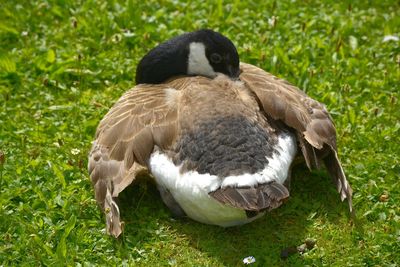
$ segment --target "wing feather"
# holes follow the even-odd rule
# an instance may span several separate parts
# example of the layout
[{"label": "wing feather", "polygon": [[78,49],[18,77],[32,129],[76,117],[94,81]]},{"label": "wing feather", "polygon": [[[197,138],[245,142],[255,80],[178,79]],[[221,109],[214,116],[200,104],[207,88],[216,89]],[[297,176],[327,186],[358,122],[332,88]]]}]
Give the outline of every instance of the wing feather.
[{"label": "wing feather", "polygon": [[124,94],[114,105],[101,121],[97,129],[96,137],[89,155],[89,162],[88,167],[91,180],[95,190],[96,200],[106,215],[107,230],[111,235],[118,237],[122,231],[123,225],[120,219],[118,206],[115,200],[119,193],[131,183],[137,175],[147,171],[147,166],[150,155],[156,145],[162,148],[168,147],[176,136],[177,110],[177,98],[170,99],[171,90],[178,94],[181,87],[179,81],[174,81],[170,84],[156,85],[139,85]]},{"label": "wing feather", "polygon": [[289,83],[270,74],[261,69],[249,64],[241,63],[241,68],[242,72],[240,78],[256,96],[259,100],[265,112],[274,119],[283,121],[286,125],[292,128],[296,131],[300,147],[307,165],[310,169],[319,167],[319,162],[323,161],[329,173],[336,182],[337,188],[342,200],[347,198],[350,210],[353,214],[352,199],[352,190],[347,180],[337,155],[336,140],[336,131],[332,119],[324,105],[310,98],[302,91]]}]

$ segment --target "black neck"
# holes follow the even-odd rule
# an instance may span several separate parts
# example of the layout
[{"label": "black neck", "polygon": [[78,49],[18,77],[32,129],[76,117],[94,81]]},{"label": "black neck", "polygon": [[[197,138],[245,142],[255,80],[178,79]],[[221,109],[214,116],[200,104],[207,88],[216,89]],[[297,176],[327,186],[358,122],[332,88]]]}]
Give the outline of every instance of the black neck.
[{"label": "black neck", "polygon": [[187,71],[187,61],[189,50],[188,43],[175,38],[171,40],[161,44],[156,47],[143,57],[139,63],[136,70],[136,83],[139,84],[145,83],[150,84],[159,84],[172,77],[180,75],[186,75]]}]

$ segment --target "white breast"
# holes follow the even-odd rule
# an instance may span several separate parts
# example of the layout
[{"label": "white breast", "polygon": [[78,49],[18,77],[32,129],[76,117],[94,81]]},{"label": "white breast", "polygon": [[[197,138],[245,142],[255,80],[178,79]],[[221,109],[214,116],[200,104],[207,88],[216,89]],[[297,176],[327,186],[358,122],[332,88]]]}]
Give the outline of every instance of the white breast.
[{"label": "white breast", "polygon": [[269,164],[260,172],[253,174],[246,174],[221,178],[217,176],[208,174],[200,174],[195,171],[191,171],[184,173],[180,173],[180,166],[175,166],[173,162],[164,154],[159,151],[152,152],[149,163],[150,169],[158,185],[168,189],[176,201],[190,218],[203,223],[218,225],[226,227],[250,222],[262,215],[263,213],[251,218],[247,218],[245,211],[221,203],[209,196],[209,193],[221,187],[234,186],[253,186],[271,181],[275,181],[282,184],[286,180],[289,168],[296,152],[296,141],[293,135],[286,134],[279,137],[277,149],[278,153],[274,153],[272,158],[268,158]]}]

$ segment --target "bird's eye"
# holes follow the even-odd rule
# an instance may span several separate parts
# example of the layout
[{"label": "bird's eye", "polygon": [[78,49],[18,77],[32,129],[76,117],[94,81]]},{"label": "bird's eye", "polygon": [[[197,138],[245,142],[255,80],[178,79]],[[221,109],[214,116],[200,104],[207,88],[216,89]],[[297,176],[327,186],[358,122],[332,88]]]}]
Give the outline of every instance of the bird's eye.
[{"label": "bird's eye", "polygon": [[222,56],[220,54],[216,53],[212,53],[210,56],[210,58],[211,62],[217,64],[221,62],[222,60]]}]

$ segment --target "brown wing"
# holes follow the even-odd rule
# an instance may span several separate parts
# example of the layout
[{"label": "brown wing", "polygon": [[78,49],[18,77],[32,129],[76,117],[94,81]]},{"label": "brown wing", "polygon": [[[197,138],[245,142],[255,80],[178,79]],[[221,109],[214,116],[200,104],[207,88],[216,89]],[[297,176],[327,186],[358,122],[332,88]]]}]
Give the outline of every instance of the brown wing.
[{"label": "brown wing", "polygon": [[90,154],[88,167],[91,180],[95,190],[96,200],[106,214],[107,232],[117,237],[122,231],[122,226],[120,220],[118,207],[114,199],[125,188],[132,182],[139,173],[147,171],[147,165],[149,157],[155,145],[164,148],[171,144],[176,134],[177,110],[177,99],[179,95],[179,88],[184,85],[174,81],[168,84],[158,85],[139,85],[124,94],[110,110],[99,124]]},{"label": "brown wing", "polygon": [[323,161],[327,169],[331,176],[335,181],[342,200],[347,198],[350,210],[353,214],[352,201],[352,190],[346,178],[337,155],[336,144],[336,130],[332,120],[324,105],[312,99],[296,87],[283,80],[276,77],[268,73],[261,69],[249,64],[241,63],[241,68],[242,72],[240,78],[255,94],[259,100],[262,107],[267,114],[276,120],[280,120],[296,131],[300,146],[307,165],[310,169],[315,167],[319,168],[319,162]]}]

